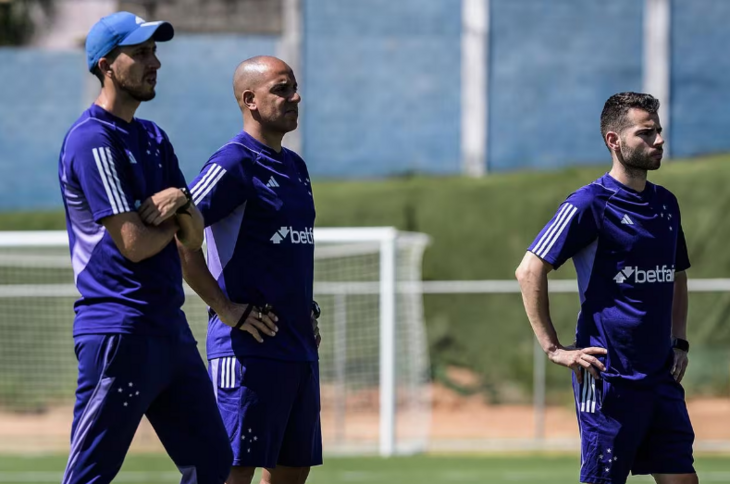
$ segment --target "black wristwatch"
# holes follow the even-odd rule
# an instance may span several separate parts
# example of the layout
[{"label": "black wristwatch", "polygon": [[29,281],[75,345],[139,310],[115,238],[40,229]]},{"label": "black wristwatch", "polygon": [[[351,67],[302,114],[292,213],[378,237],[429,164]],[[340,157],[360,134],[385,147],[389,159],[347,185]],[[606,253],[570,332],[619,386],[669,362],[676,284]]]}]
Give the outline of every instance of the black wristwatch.
[{"label": "black wristwatch", "polygon": [[312,312],[314,316],[315,319],[319,319],[321,315],[321,309],[317,302],[316,301],[312,301]]},{"label": "black wristwatch", "polygon": [[682,351],[687,352],[689,351],[690,345],[688,341],[683,339],[677,338],[673,338],[672,343],[672,347],[676,349],[678,349]]},{"label": "black wristwatch", "polygon": [[186,187],[182,187],[178,189],[186,196],[187,202],[175,212],[178,214],[185,213],[188,213],[187,210],[190,206],[192,203],[192,196],[188,188]]}]

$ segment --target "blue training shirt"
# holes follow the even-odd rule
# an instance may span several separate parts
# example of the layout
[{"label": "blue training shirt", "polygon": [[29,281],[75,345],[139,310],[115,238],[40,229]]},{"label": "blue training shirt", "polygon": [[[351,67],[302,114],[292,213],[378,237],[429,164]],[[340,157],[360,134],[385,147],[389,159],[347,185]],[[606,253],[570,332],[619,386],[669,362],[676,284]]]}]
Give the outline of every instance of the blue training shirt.
[{"label": "blue training shirt", "polygon": [[103,218],[135,210],[148,197],[166,188],[186,186],[172,147],[165,133],[152,122],[135,118],[130,124],[93,104],[74,124],[67,134],[60,154],[59,173],[66,217],[75,281],[81,297],[75,304],[74,336],[98,333],[128,333],[193,338],[181,308],[184,301],[181,265],[174,240],[158,254],[136,264],[123,256],[101,222]]},{"label": "blue training shirt", "polygon": [[279,153],[259,142],[243,131],[212,155],[190,187],[194,202],[204,216],[209,270],[231,302],[251,303],[259,307],[270,303],[279,318],[277,336],[262,335],[265,342],[259,344],[248,332],[234,329],[221,322],[214,312],[210,310],[207,344],[207,357],[251,356],[293,361],[315,361],[318,355],[310,318],[313,294],[314,249],[313,231],[315,212],[311,184],[305,163],[296,153],[284,148]]},{"label": "blue training shirt", "polygon": [[678,203],[674,195],[663,187],[648,182],[643,192],[634,191],[607,174],[568,197],[551,220],[543,229],[528,250],[557,268],[572,257],[576,269],[580,294],[581,308],[577,323],[576,342],[579,347],[597,346],[607,349],[603,378],[648,383],[667,376],[672,362],[671,327],[675,271],[684,271],[690,267]]}]

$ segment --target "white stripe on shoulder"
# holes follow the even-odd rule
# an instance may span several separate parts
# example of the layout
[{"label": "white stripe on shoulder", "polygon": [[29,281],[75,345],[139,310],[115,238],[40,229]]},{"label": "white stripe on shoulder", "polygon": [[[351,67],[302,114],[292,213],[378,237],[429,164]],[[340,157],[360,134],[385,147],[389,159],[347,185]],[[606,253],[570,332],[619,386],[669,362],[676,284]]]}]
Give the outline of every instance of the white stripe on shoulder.
[{"label": "white stripe on shoulder", "polygon": [[[222,177],[228,171],[218,164],[212,163],[205,175],[197,182],[191,191],[194,199],[199,198],[201,199]],[[195,199],[193,203],[198,203]]]},{"label": "white stripe on shoulder", "polygon": [[99,151],[99,148],[93,148],[92,151],[96,164],[101,179],[108,199],[114,214],[118,214],[119,210],[114,197],[112,194],[110,185],[107,178],[101,159]]},{"label": "white stripe on shoulder", "polygon": [[123,210],[123,206],[121,201],[121,197],[118,191],[118,188],[113,177],[111,168],[110,166],[113,162],[110,156],[106,156],[108,155],[106,148],[102,147],[98,149],[99,151],[103,167],[106,175],[107,181],[110,187],[111,191],[116,203],[118,211],[114,213],[121,213]]},{"label": "white stripe on shoulder", "polygon": [[550,227],[543,235],[537,245],[535,246],[534,251],[538,255],[542,249],[560,224],[563,218],[566,211],[570,205],[569,203],[565,203],[559,209],[554,221]]},{"label": "white stripe on shoulder", "polygon": [[194,199],[193,201],[195,205],[198,205],[203,198],[207,195],[226,173],[226,170],[222,167],[218,166],[219,168],[214,177],[211,177],[206,186],[203,187],[194,194]]},{"label": "white stripe on shoulder", "polygon": [[121,202],[120,206],[120,210],[123,209],[127,212],[130,211],[129,205],[125,194],[123,189],[116,169],[116,165],[112,156],[111,148],[106,148],[107,155],[112,173],[113,178],[119,194]]},{"label": "white stripe on shoulder", "polygon": [[204,188],[210,179],[221,167],[213,162],[207,169],[203,177],[199,179],[191,189],[191,194],[195,195],[199,191]]},{"label": "white stripe on shoulder", "polygon": [[569,204],[570,208],[564,212],[567,214],[563,217],[563,221],[553,235],[550,241],[546,247],[542,250],[541,254],[536,254],[542,258],[545,258],[549,253],[555,243],[558,239],[577,211],[577,207]]}]

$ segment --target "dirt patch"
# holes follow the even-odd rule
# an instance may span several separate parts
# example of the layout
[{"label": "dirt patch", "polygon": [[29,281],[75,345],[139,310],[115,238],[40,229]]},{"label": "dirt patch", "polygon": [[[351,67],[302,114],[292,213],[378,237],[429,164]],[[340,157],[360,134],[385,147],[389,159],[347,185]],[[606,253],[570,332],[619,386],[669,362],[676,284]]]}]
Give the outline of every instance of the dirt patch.
[{"label": "dirt patch", "polygon": [[[480,395],[463,396],[435,384],[432,389],[433,401],[429,434],[432,441],[483,439],[529,439],[535,436],[535,412],[531,405],[488,405]],[[68,452],[72,407],[68,405],[53,408],[44,413],[30,415],[0,412],[0,452]],[[377,410],[377,391],[352,397],[352,406],[349,401],[343,421],[330,406],[323,406],[322,416],[324,445],[334,446],[341,442],[377,442],[379,418]],[[688,406],[698,441],[721,440],[730,441],[730,399],[705,398],[689,400]],[[574,410],[568,406],[547,407],[545,418],[545,438],[550,439],[577,439],[578,433]],[[145,419],[138,430],[132,447],[132,451],[141,452],[163,450],[149,423]],[[402,436],[413,432],[414,428],[423,431],[423,422],[410,421],[405,417],[398,422],[398,434]],[[337,421],[344,422],[344,427],[336,425]]]}]

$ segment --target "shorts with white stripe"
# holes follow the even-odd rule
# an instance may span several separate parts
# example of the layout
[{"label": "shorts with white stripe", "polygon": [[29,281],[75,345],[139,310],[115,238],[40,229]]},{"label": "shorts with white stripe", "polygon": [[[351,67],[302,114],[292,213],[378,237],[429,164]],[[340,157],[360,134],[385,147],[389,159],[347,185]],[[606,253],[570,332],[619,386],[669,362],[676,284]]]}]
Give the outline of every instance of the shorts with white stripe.
[{"label": "shorts with white stripe", "polygon": [[220,413],[227,431],[233,453],[233,466],[274,468],[278,465],[290,467],[310,467],[322,464],[322,444],[320,415],[319,370],[318,361],[284,361],[252,357],[224,357],[210,360],[208,369],[214,388]]},{"label": "shorts with white stripe", "polygon": [[581,482],[596,484],[625,484],[629,474],[677,474],[694,473],[692,447],[694,436],[684,400],[684,390],[670,376],[661,382],[644,387],[622,381],[597,380],[583,369],[583,382],[579,385],[573,373],[573,387],[581,439]]}]

